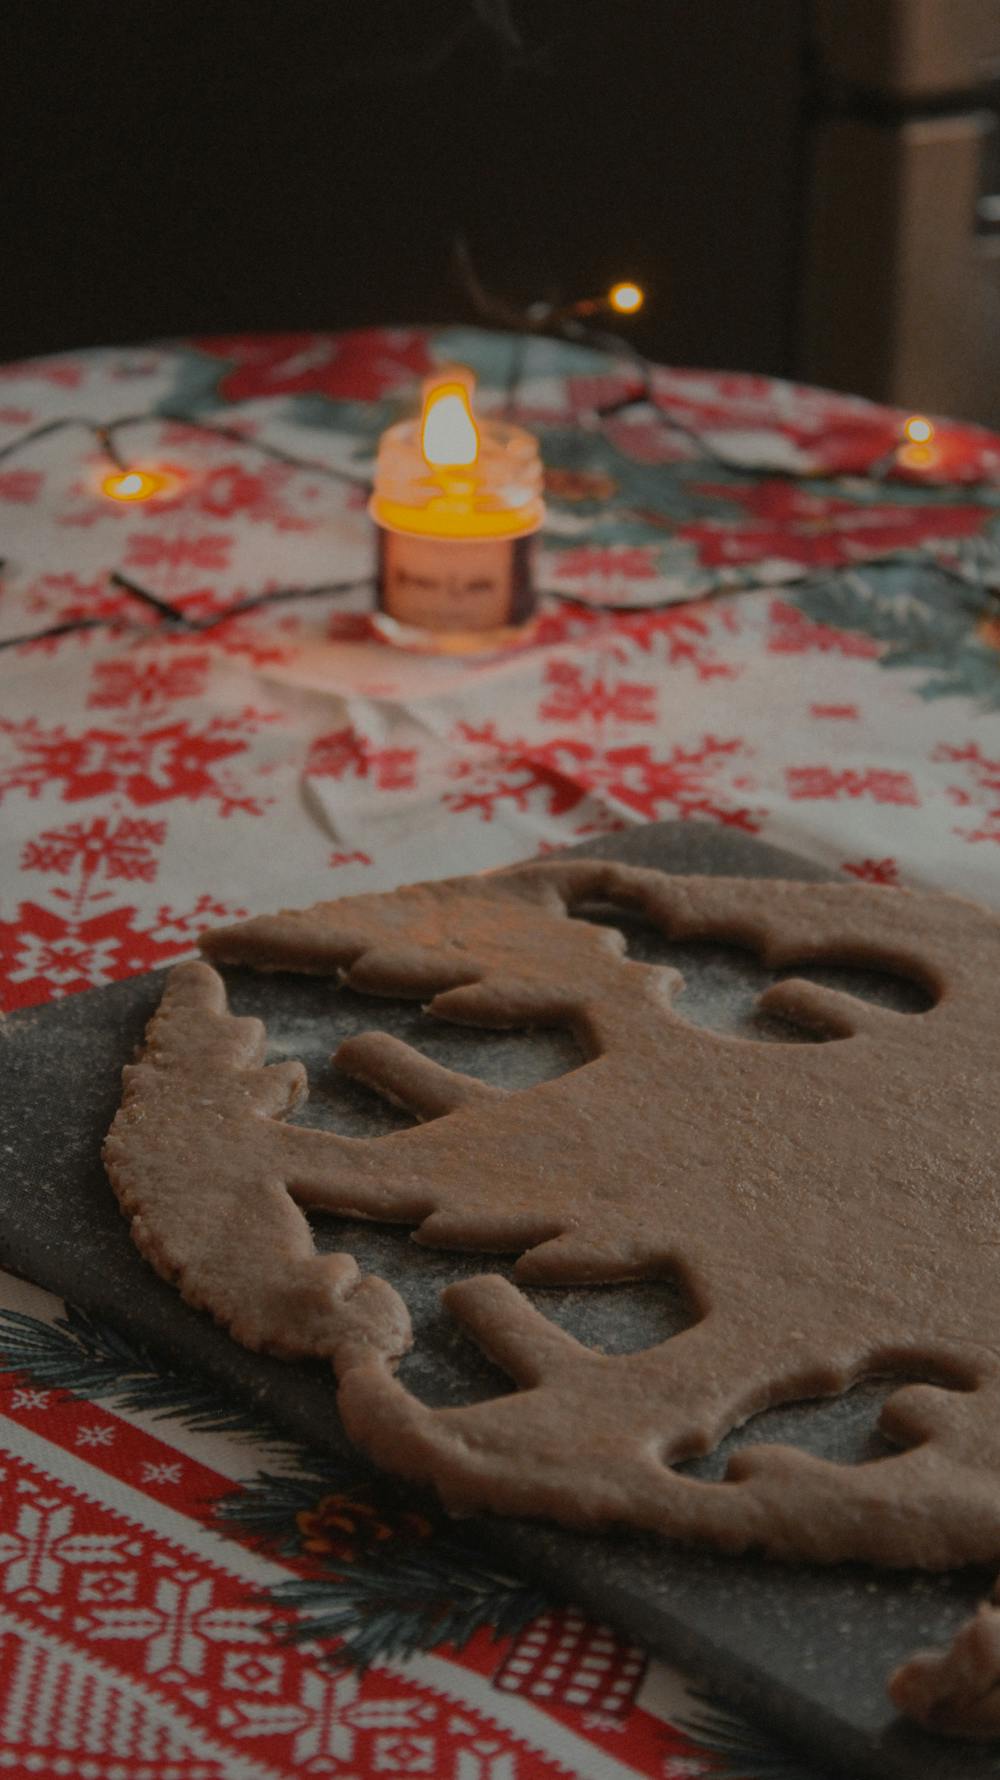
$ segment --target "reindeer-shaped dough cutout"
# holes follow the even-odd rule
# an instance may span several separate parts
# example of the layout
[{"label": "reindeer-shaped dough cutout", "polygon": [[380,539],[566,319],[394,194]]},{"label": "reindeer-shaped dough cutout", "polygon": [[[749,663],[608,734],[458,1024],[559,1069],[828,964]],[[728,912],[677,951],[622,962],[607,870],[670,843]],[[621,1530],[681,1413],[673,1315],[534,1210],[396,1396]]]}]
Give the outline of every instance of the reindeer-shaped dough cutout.
[{"label": "reindeer-shaped dough cutout", "polygon": [[[177,1204],[201,1193],[203,1237],[219,1192],[232,1217],[247,1180],[264,1222],[247,1230],[267,1278],[268,1329],[254,1339],[283,1351],[331,1353],[347,1432],[387,1468],[432,1483],[450,1507],[548,1516],[580,1526],[619,1521],[735,1551],[755,1547],[778,1557],[936,1567],[1000,1560],[1000,1305],[994,1256],[1000,1235],[1000,1100],[995,1091],[1000,920],[963,900],[852,886],[684,878],[598,861],[563,861],[355,898],[256,920],[207,936],[203,949],[217,961],[337,975],[361,991],[428,998],[433,1017],[494,1027],[566,1024],[588,1060],[560,1077],[508,1095],[445,1069],[384,1033],[361,1034],[340,1047],[337,1066],[415,1112],[422,1124],[368,1140],[282,1124],[297,1066],[259,1069],[257,1022],[233,1021],[208,966],[179,966],[172,992],[202,1034],[194,1068],[175,1062],[196,1041],[178,1036],[172,1074],[157,1062],[173,1020],[169,998],[108,1141],[109,1170],[148,1257],[245,1340],[247,1311],[194,1254]],[[358,1282],[348,1257],[316,1257],[293,1204],[414,1225],[419,1243],[517,1253],[516,1275],[528,1283],[565,1285],[673,1275],[683,1283],[700,1320],[642,1353],[608,1357],[580,1345],[497,1275],[472,1276],[445,1292],[448,1307],[518,1388],[492,1401],[433,1410],[412,1397],[392,1374],[407,1333],[402,1303],[381,1281]],[[821,961],[879,966],[918,978],[937,999],[927,1013],[902,1015],[792,977],[769,988],[760,1004],[838,1040],[825,1045],[760,1044],[690,1025],[674,1007],[677,972],[629,961],[618,930],[567,918],[573,907],[596,900],[640,910],[671,939],[735,940],[774,968]],[[901,1451],[849,1469],[790,1448],[758,1446],[737,1452],[721,1485],[677,1473],[676,1462],[707,1451],[752,1414],[781,1402],[842,1392],[863,1375],[896,1372],[934,1377],[939,1385],[903,1385],[886,1403],[881,1423]],[[200,1084],[201,1151],[188,1145],[186,1196],[163,1184],[170,1145],[189,1124]],[[299,1291],[311,1308],[303,1323],[293,1309]],[[299,1272],[279,1284],[289,1251]]]}]

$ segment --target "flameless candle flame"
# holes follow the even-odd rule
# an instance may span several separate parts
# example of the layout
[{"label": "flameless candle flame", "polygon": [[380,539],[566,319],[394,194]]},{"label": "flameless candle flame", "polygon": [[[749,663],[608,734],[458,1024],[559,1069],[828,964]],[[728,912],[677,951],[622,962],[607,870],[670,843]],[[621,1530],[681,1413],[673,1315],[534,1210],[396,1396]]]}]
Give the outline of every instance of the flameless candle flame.
[{"label": "flameless candle flame", "polygon": [[479,452],[479,434],[471,409],[468,389],[458,380],[439,383],[428,390],[425,398],[421,430],[421,449],[426,462],[434,467],[467,467],[476,464]]}]

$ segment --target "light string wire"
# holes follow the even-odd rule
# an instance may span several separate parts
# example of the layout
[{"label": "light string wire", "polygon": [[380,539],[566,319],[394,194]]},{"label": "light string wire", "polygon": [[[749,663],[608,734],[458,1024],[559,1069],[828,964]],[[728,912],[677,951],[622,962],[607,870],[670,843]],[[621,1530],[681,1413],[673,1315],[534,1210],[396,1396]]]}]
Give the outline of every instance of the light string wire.
[{"label": "light string wire", "polygon": [[[673,414],[656,392],[654,366],[632,343],[613,331],[597,328],[580,317],[599,305],[588,303],[562,306],[552,299],[519,310],[485,290],[463,240],[454,249],[455,267],[480,322],[515,335],[504,395],[504,412],[509,417],[516,413],[530,338],[550,334],[572,343],[587,345],[629,365],[640,387],[592,410],[599,423],[638,405],[649,405],[666,424],[694,445],[701,459],[750,478],[838,481],[820,472],[750,465],[719,451],[703,435]],[[194,618],[117,569],[109,573],[109,582],[159,616],[160,625],[141,625],[120,615],[67,620],[29,633],[0,638],[0,651],[42,643],[73,633],[103,629],[149,639],[165,628],[195,634],[208,633],[231,619],[271,604],[345,595],[373,585],[372,575],[311,586],[272,589],[240,600],[206,617]],[[288,450],[224,424],[204,421],[179,411],[163,410],[124,415],[103,423],[81,416],[56,417],[26,431],[0,447],[0,464],[42,439],[78,426],[87,430],[116,470],[127,474],[131,467],[118,442],[118,435],[131,427],[153,423],[172,424],[258,452],[281,464],[367,491],[370,479]],[[940,560],[921,545],[908,552],[876,553],[782,580],[781,586],[795,587],[869,566],[923,565],[979,597],[981,609],[991,597],[1000,599],[1000,586],[985,581],[982,562],[974,578]],[[672,599],[638,603],[593,601],[559,588],[542,589],[539,596],[580,607],[629,616],[691,602]],[[691,598],[698,600],[774,587],[774,579],[736,573]],[[894,450],[867,470],[867,480],[884,480],[895,458]],[[935,481],[927,492],[957,489],[971,495],[980,484]]]}]

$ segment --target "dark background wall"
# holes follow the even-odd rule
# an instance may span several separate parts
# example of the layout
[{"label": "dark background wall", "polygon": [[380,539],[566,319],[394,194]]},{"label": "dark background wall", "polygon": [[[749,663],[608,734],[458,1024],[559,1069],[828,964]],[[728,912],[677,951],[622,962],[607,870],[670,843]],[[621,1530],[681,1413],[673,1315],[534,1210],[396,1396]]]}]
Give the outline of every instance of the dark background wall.
[{"label": "dark background wall", "polygon": [[144,0],[139,6],[94,0],[7,0],[3,27],[9,38],[3,101],[7,195],[0,303],[0,357],[180,333],[346,326],[377,322],[471,318],[470,301],[450,270],[453,239],[464,232],[484,282],[516,303],[554,292],[577,298],[627,274],[649,285],[650,304],[633,337],[659,358],[776,371],[789,369],[801,172],[803,8],[794,0],[359,0]]}]

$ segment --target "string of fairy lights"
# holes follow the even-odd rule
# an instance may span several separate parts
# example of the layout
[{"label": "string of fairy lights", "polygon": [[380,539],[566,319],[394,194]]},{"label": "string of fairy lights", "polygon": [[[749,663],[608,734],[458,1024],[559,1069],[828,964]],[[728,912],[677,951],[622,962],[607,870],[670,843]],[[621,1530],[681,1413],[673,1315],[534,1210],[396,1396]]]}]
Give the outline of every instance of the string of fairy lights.
[{"label": "string of fairy lights", "polygon": [[[462,241],[455,248],[456,269],[479,322],[513,335],[513,351],[503,396],[506,416],[516,413],[528,344],[533,336],[555,337],[605,353],[629,369],[627,388],[591,411],[598,425],[642,406],[694,448],[697,458],[750,479],[818,481],[817,472],[752,464],[724,451],[673,411],[657,386],[654,366],[622,333],[605,325],[609,318],[634,316],[646,302],[641,286],[629,280],[616,282],[605,295],[567,303],[537,302],[520,311],[484,289]],[[176,424],[196,434],[217,438],[297,470],[368,492],[369,477],[284,448],[234,426],[162,409],[98,421],[78,416],[57,417],[24,431],[0,447],[0,465],[61,431],[77,429],[88,432],[107,463],[96,485],[101,496],[116,503],[139,505],[182,494],[185,477],[173,467],[135,462],[124,447],[121,436],[137,426],[160,422]],[[241,598],[208,615],[194,616],[117,569],[108,573],[109,584],[135,602],[136,615],[79,616],[29,632],[0,638],[0,651],[52,641],[73,633],[104,630],[146,639],[166,630],[201,635],[266,606],[344,596],[373,586],[374,575],[271,589]],[[864,472],[867,480],[884,480],[898,470],[917,475],[940,468],[936,427],[928,417],[916,413],[904,419],[896,445]],[[926,562],[944,577],[985,598],[1000,597],[1000,552],[997,556],[997,585],[984,577],[981,552],[974,578],[929,554]],[[626,615],[676,604],[676,600],[636,604],[579,600],[563,589],[547,589],[542,597]],[[714,592],[739,593],[767,584],[749,570],[732,573]],[[849,570],[914,561],[913,550],[851,559]],[[835,569],[795,576],[795,586],[830,578]],[[936,493],[954,486],[936,476],[932,487]],[[976,485],[961,483],[967,499]]]}]

